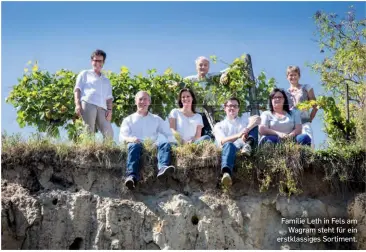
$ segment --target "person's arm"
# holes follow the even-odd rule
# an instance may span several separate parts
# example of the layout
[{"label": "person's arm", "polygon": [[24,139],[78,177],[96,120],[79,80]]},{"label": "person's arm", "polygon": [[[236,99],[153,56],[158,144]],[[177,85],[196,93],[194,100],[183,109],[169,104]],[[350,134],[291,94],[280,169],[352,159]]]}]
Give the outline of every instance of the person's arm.
[{"label": "person's arm", "polygon": [[[312,110],[310,114],[310,122],[312,122],[315,117],[318,110],[317,105],[314,105]],[[309,100],[316,100],[316,99],[313,88],[310,88],[308,91],[307,89],[308,95]]]},{"label": "person's arm", "polygon": [[113,99],[111,98],[106,101],[107,105],[106,119],[109,121],[111,121],[112,117],[113,101]]},{"label": "person's arm", "polygon": [[286,134],[281,132],[270,129],[268,126],[264,125],[259,125],[259,133],[262,135],[271,135],[280,136],[278,137],[282,138],[286,136]]},{"label": "person's arm", "polygon": [[245,134],[248,133],[246,128],[242,131],[236,134],[229,136],[226,137],[221,125],[221,123],[219,123],[215,125],[214,130],[214,134],[216,139],[220,146],[224,145],[227,142],[234,142]]},{"label": "person's arm", "polygon": [[74,89],[74,98],[75,108],[75,112],[77,116],[81,117],[83,110],[82,111],[81,98],[81,91],[83,87],[83,82],[82,77],[83,73],[81,73],[77,76],[76,83]]},{"label": "person's arm", "polygon": [[300,111],[299,111],[295,109],[291,111],[291,117],[295,118],[294,119],[294,122],[295,126],[294,130],[287,135],[287,136],[291,137],[295,137],[300,134],[301,134],[302,129],[302,125],[301,120]]},{"label": "person's arm", "polygon": [[131,131],[132,133],[130,126],[128,122],[129,118],[125,118],[122,123],[121,127],[120,128],[120,132],[119,139],[122,144],[122,142],[133,143],[137,143],[141,142],[137,137],[131,136]]},{"label": "person's arm", "polygon": [[273,135],[278,136],[281,138],[285,137],[286,135],[286,134],[281,132],[270,129],[269,124],[268,112],[269,113],[271,112],[266,111],[262,113],[261,118],[261,124],[258,129],[260,134],[263,135]]},{"label": "person's arm", "polygon": [[198,139],[202,136],[202,129],[204,126],[202,116],[199,114],[194,115],[196,116],[197,125],[196,129],[196,133],[192,140],[194,141]]},{"label": "person's arm", "polygon": [[157,132],[162,134],[167,138],[168,142],[175,143],[177,142],[173,134],[173,132],[169,126],[170,122],[169,123],[163,120],[162,118],[158,117],[158,128]]},{"label": "person's arm", "polygon": [[[170,113],[168,117],[169,121],[169,126],[174,136],[180,137],[180,133],[176,130],[177,128],[177,124],[176,126],[177,120],[177,110],[175,109],[173,109]],[[183,140],[184,139],[181,139],[181,144]],[[176,139],[177,141],[179,140],[177,139]]]},{"label": "person's arm", "polygon": [[203,126],[201,125],[197,125],[196,132],[195,137],[194,135],[193,141],[199,139],[201,137],[202,131]]},{"label": "person's arm", "polygon": [[300,134],[301,134],[302,128],[302,124],[297,124],[296,123],[295,128],[292,132],[287,135],[289,137],[295,137]]},{"label": "person's arm", "polygon": [[106,120],[111,121],[112,117],[113,101],[114,99],[112,93],[112,87],[110,82],[108,78],[109,86],[109,87],[106,99],[107,112],[106,113]]}]

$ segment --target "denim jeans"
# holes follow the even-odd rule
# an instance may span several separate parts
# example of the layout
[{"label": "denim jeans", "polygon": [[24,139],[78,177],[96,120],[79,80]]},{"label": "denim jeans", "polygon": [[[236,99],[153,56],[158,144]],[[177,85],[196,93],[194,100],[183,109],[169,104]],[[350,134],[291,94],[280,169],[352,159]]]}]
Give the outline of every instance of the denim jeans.
[{"label": "denim jeans", "polygon": [[[293,140],[297,143],[302,145],[306,145],[310,146],[311,144],[311,138],[306,134],[300,134],[293,138]],[[266,143],[270,143],[275,144],[281,142],[281,140],[278,136],[272,135],[267,135],[262,138],[259,145],[261,146]]]},{"label": "denim jeans", "polygon": [[253,148],[255,148],[258,144],[258,126],[254,127],[251,131],[249,131],[248,135],[248,139],[249,137],[253,138],[254,141],[252,145],[250,146]]},{"label": "denim jeans", "polygon": [[[237,147],[236,147],[234,143],[230,142],[227,142],[223,145],[222,150],[222,155],[221,168],[222,172],[228,172],[232,177],[232,172],[234,167],[236,155],[237,150],[241,150]],[[251,146],[253,148],[257,147],[258,139],[258,126],[255,126],[248,134],[248,139],[251,138],[253,139]]]},{"label": "denim jeans", "polygon": [[227,172],[231,175],[232,175],[235,161],[236,156],[236,152],[240,149],[235,146],[234,143],[231,142],[227,142],[223,145],[222,150],[222,151],[221,172]]},{"label": "denim jeans", "polygon": [[[140,178],[139,174],[140,164],[140,159],[143,146],[142,143],[128,143],[128,154],[127,159],[126,176],[128,176],[133,175],[137,182]],[[171,147],[170,143],[166,142],[162,142],[164,143],[159,143],[157,147],[158,149],[158,169],[160,170],[162,167],[169,166],[171,161]]]},{"label": "denim jeans", "polygon": [[199,143],[203,141],[210,141],[211,139],[211,137],[207,135],[204,135],[202,136],[198,139],[193,142],[195,143]]}]

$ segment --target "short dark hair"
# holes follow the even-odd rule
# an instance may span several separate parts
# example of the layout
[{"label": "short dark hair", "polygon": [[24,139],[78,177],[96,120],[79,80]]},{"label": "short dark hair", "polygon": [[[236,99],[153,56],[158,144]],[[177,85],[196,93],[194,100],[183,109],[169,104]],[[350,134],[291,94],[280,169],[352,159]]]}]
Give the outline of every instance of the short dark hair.
[{"label": "short dark hair", "polygon": [[107,60],[106,59],[106,53],[102,50],[98,49],[94,51],[91,55],[91,57],[92,61],[94,57],[97,56],[103,56],[103,61]]},{"label": "short dark hair", "polygon": [[275,94],[275,93],[280,92],[284,96],[284,100],[283,109],[284,110],[289,114],[291,114],[289,106],[288,97],[286,93],[283,89],[278,88],[274,88],[270,94],[269,97],[269,107],[271,112],[273,113],[274,111],[272,103],[272,100]]},{"label": "short dark hair", "polygon": [[233,96],[234,97],[230,97],[224,104],[224,106],[226,106],[228,102],[229,101],[233,101],[233,100],[237,101],[237,102],[240,108],[240,102],[238,98]]},{"label": "short dark hair", "polygon": [[196,110],[195,112],[197,101],[195,95],[193,91],[194,90],[192,90],[188,88],[184,88],[180,90],[179,94],[177,99],[179,108],[182,108],[183,106],[183,104],[181,100],[181,96],[183,92],[189,92],[191,94],[192,98],[192,105],[191,109],[193,113],[196,113]]}]

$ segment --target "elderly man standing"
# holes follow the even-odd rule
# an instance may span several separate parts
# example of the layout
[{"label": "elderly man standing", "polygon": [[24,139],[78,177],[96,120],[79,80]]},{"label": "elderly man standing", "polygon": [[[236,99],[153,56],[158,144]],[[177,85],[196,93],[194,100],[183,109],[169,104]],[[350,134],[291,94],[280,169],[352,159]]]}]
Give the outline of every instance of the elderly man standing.
[{"label": "elderly man standing", "polygon": [[[142,143],[148,139],[154,141],[158,149],[158,178],[164,177],[174,172],[175,167],[171,165],[171,147],[170,142],[175,142],[175,139],[168,125],[163,119],[156,115],[150,113],[148,109],[151,103],[151,96],[145,91],[139,91],[135,97],[135,103],[137,107],[137,111],[134,114],[130,115],[123,120],[120,130],[120,134],[119,138],[121,142],[128,142],[128,148],[127,167],[125,185],[131,190],[134,188],[136,183],[139,179],[139,170],[140,158],[143,146]],[[157,143],[158,133],[162,134],[167,138],[169,142],[167,142]]]},{"label": "elderly man standing", "polygon": [[111,125],[112,113],[112,102],[113,100],[111,83],[109,79],[101,73],[106,57],[106,53],[101,50],[95,50],[91,56],[91,62],[93,69],[82,71],[77,77],[76,83],[74,90],[75,113],[80,117],[81,116],[88,129],[91,134],[94,134],[96,125],[103,135],[104,139],[113,139],[113,130]]},{"label": "elderly man standing", "polygon": [[[188,80],[195,82],[199,82],[200,86],[205,89],[209,85],[213,82],[212,79],[213,77],[221,75],[220,78],[220,84],[224,84],[228,69],[223,70],[218,73],[209,73],[210,62],[205,56],[200,56],[195,60],[197,75],[188,76],[183,79]],[[208,135],[213,136],[211,132],[215,123],[214,120],[214,107],[207,105],[207,101],[211,100],[215,100],[208,90],[207,95],[206,95],[202,105],[205,113],[202,115],[203,117],[204,126],[203,131],[203,135]]]}]

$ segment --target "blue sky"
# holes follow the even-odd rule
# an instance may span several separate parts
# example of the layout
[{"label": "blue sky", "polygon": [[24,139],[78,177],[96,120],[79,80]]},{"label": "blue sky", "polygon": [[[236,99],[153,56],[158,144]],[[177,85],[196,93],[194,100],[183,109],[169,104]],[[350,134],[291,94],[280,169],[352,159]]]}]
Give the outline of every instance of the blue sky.
[{"label": "blue sky", "polygon": [[[315,28],[312,16],[318,9],[343,15],[350,5],[354,5],[358,19],[365,14],[365,2],[360,2],[2,2],[2,45],[1,110],[2,130],[10,133],[21,132],[25,137],[36,130],[29,127],[21,129],[16,122],[16,110],[10,105],[5,103],[5,99],[21,75],[28,60],[38,61],[40,68],[53,72],[63,68],[69,69],[75,72],[90,68],[90,53],[98,47],[107,52],[107,59],[104,69],[118,71],[122,65],[128,66],[133,74],[145,73],[147,69],[155,68],[162,72],[169,67],[184,76],[195,73],[194,60],[199,56],[217,55],[228,63],[244,53],[249,53],[252,57],[254,72],[256,76],[262,71],[266,72],[267,76],[276,78],[279,86],[284,88],[288,86],[285,74],[287,65],[299,65],[302,72],[300,83],[308,83],[314,86],[316,96],[323,94],[319,76],[311,71],[305,64],[322,59],[323,55],[319,53],[318,45],[313,41]],[[327,139],[322,130],[321,112],[313,123],[316,147]],[[211,65],[211,71],[219,71],[227,66],[219,62]],[[115,125],[114,139],[118,139],[118,129]]]}]

